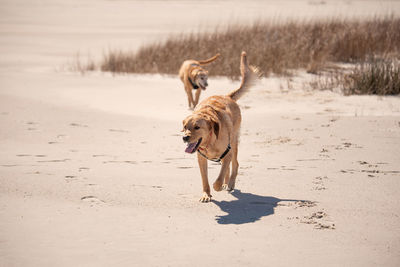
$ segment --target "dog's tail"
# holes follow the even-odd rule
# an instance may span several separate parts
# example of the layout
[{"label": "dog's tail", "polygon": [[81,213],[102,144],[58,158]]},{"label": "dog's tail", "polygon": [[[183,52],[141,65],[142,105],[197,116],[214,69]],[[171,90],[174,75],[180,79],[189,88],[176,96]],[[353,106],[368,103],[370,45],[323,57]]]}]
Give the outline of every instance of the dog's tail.
[{"label": "dog's tail", "polygon": [[240,68],[242,80],[239,88],[229,93],[228,96],[232,99],[236,101],[237,100],[249,90],[262,76],[262,74],[258,67],[248,65],[246,52],[243,51],[241,55],[241,61]]},{"label": "dog's tail", "polygon": [[204,60],[200,60],[198,61],[200,65],[205,65],[210,63],[214,61],[219,57],[220,57],[220,53],[217,53],[216,55],[208,59]]}]

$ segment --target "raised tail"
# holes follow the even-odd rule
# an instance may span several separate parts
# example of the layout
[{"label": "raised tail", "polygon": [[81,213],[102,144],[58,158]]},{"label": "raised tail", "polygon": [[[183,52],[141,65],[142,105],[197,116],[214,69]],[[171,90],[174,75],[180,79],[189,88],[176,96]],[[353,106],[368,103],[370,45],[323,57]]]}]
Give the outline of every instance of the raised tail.
[{"label": "raised tail", "polygon": [[257,67],[253,66],[249,66],[247,60],[247,56],[246,52],[243,51],[241,54],[241,61],[240,68],[242,80],[239,88],[233,91],[228,94],[229,97],[236,101],[237,100],[243,95],[262,77],[262,73],[261,72]]},{"label": "raised tail", "polygon": [[200,60],[198,61],[200,65],[205,65],[210,63],[214,61],[219,57],[220,57],[220,53],[217,53],[216,55],[208,59],[204,60]]}]

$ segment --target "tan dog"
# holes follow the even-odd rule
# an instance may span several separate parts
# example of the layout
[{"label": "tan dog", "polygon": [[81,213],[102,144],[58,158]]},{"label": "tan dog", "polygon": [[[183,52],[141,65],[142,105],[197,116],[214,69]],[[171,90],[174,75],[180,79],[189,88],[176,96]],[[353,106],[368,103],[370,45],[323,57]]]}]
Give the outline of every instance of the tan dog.
[{"label": "tan dog", "polygon": [[[198,103],[201,91],[200,89],[205,90],[208,85],[207,78],[208,80],[208,72],[201,67],[214,61],[221,55],[218,53],[213,57],[206,60],[202,60],[198,61],[194,60],[188,60],[184,61],[181,67],[179,72],[179,76],[184,85],[184,88],[186,92],[188,99],[189,108],[194,108]],[[193,99],[192,89],[196,90],[195,99]]]},{"label": "tan dog", "polygon": [[[198,162],[201,174],[203,187],[203,195],[200,202],[208,202],[211,200],[210,187],[208,181],[207,160],[222,162],[222,166],[218,177],[213,185],[214,189],[218,191],[225,189],[229,191],[234,189],[239,165],[237,160],[239,136],[239,132],[241,121],[241,114],[239,106],[236,101],[262,76],[257,68],[248,66],[246,53],[242,51],[241,58],[241,71],[242,81],[240,87],[225,96],[212,96],[204,100],[197,106],[192,115],[189,115],[183,122],[184,142],[188,143],[185,153],[193,153],[197,151]],[[232,161],[232,171],[230,175],[230,164]]]}]

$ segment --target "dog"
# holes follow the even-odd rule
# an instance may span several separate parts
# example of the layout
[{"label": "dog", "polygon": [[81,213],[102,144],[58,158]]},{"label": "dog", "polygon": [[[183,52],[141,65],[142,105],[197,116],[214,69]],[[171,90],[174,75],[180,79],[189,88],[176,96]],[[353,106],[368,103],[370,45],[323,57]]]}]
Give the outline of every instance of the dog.
[{"label": "dog", "polygon": [[[195,109],[192,114],[187,117],[183,120],[183,141],[188,144],[184,152],[193,154],[197,151],[197,156],[202,180],[203,192],[200,202],[207,202],[211,201],[210,187],[208,181],[207,160],[218,162],[222,162],[220,173],[213,185],[214,190],[219,191],[223,189],[230,191],[234,189],[239,166],[237,158],[238,152],[239,133],[241,121],[241,111],[236,101],[254,85],[257,80],[261,78],[261,74],[258,68],[248,65],[246,52],[242,52],[240,65],[241,75],[241,84],[239,88],[232,91],[226,96],[212,96],[202,101]],[[232,163],[232,169],[230,174],[230,163]]]},{"label": "dog", "polygon": [[[216,55],[206,60],[202,60],[198,61],[196,60],[187,60],[183,62],[179,71],[179,76],[184,85],[185,90],[188,98],[189,109],[194,109],[198,103],[201,91],[201,90],[205,90],[208,85],[208,71],[207,71],[201,67],[212,62],[216,60],[220,55],[218,52]],[[195,100],[193,97],[192,90],[197,90],[195,96]]]}]

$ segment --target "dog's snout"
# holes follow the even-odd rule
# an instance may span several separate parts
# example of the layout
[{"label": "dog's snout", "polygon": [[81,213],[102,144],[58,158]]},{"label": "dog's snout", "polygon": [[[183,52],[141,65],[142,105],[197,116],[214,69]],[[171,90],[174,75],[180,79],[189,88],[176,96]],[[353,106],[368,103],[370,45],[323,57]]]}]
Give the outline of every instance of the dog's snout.
[{"label": "dog's snout", "polygon": [[190,136],[183,136],[183,141],[186,142],[189,140]]}]

